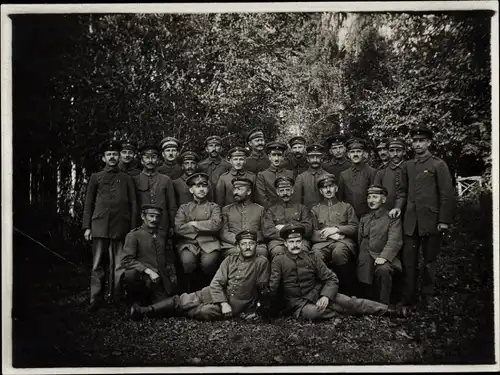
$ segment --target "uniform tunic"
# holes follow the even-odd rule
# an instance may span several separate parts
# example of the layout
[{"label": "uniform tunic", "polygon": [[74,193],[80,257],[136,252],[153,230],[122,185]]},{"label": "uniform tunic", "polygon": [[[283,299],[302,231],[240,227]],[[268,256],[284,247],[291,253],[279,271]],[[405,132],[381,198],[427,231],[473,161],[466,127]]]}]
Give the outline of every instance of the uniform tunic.
[{"label": "uniform tunic", "polygon": [[376,170],[365,163],[360,164],[354,164],[348,169],[340,173],[338,196],[339,200],[349,203],[353,206],[357,216],[359,218],[370,211],[367,202],[367,189],[374,181]]},{"label": "uniform tunic", "polygon": [[180,206],[193,200],[193,196],[189,190],[189,186],[187,185],[186,181],[188,177],[185,173],[180,177],[172,181],[174,189],[177,206]]},{"label": "uniform tunic", "polygon": [[378,170],[375,175],[374,184],[383,185],[388,191],[387,200],[385,205],[389,210],[396,208],[404,210],[406,203],[408,184],[406,167],[404,160],[397,165],[391,162],[384,168]]},{"label": "uniform tunic", "polygon": [[133,182],[131,177],[117,168],[105,167],[102,171],[92,174],[88,186],[82,221],[82,230],[91,229],[92,235],[95,238],[123,239],[130,230],[136,226],[137,214],[137,208],[136,195]]},{"label": "uniform tunic", "polygon": [[123,250],[122,265],[127,270],[135,270],[142,274],[148,268],[154,271],[160,276],[162,283],[167,295],[173,294],[176,288],[177,280],[174,262],[174,254],[171,248],[167,244],[165,231],[161,230],[156,231],[149,228],[143,224],[143,225],[133,230],[127,234]]},{"label": "uniform tunic", "polygon": [[271,165],[269,168],[261,172],[259,172],[256,178],[255,189],[255,202],[261,205],[265,208],[267,208],[274,204],[278,203],[280,199],[279,198],[276,192],[276,189],[274,185],[275,181],[278,177],[288,177],[293,178],[293,172],[283,168],[277,168]]},{"label": "uniform tunic", "polygon": [[301,158],[300,159],[296,158],[293,154],[290,153],[286,158],[283,164],[283,168],[284,168],[293,172],[293,179],[295,180],[297,177],[299,175],[307,170],[308,170],[309,166],[307,159],[305,155]]},{"label": "uniform tunic", "polygon": [[252,151],[252,153],[245,159],[243,167],[244,169],[257,175],[258,172],[266,170],[271,164],[269,159],[267,155],[263,152],[259,154],[259,153]]},{"label": "uniform tunic", "polygon": [[162,207],[163,211],[161,222],[161,228],[167,231],[173,226],[175,217],[177,210],[177,206],[174,189],[172,181],[168,176],[155,172],[148,174],[142,171],[139,175],[135,176],[134,180],[137,193],[137,201],[139,209],[144,204],[156,204]]},{"label": "uniform tunic", "polygon": [[257,242],[262,243],[264,239],[261,226],[261,218],[265,209],[261,205],[251,202],[247,201],[240,203],[233,203],[222,208],[223,226],[220,233],[221,245],[222,248],[231,248],[235,246],[236,242],[235,235],[243,229],[257,232]]},{"label": "uniform tunic", "polygon": [[209,175],[210,179],[211,188],[211,192],[212,196],[215,196],[215,189],[220,178],[222,174],[230,170],[232,165],[220,156],[214,159],[209,157],[202,161],[198,164],[198,168],[203,172]]},{"label": "uniform tunic", "polygon": [[321,176],[327,173],[326,171],[321,168],[315,169],[310,168],[305,172],[304,172],[298,176],[295,182],[294,189],[294,193],[292,197],[292,201],[303,204],[309,209],[310,209],[319,202],[321,201],[322,197],[317,186],[317,179]]},{"label": "uniform tunic", "polygon": [[183,175],[184,171],[181,166],[177,163],[176,162],[172,163],[170,163],[164,162],[157,170],[158,172],[169,177],[173,180],[177,179]]},{"label": "uniform tunic", "polygon": [[141,171],[140,169],[136,168],[134,163],[124,164],[126,163],[119,162],[118,166],[121,171],[126,173],[130,176],[133,177],[139,174]]},{"label": "uniform tunic", "polygon": [[[250,179],[253,183],[252,190],[254,190],[256,176],[254,173],[244,170],[237,171],[232,168],[228,171],[223,173],[220,177],[216,187],[215,194],[215,202],[221,207],[223,207],[234,202],[233,194],[233,190],[232,179],[236,177],[242,177]],[[254,195],[253,192],[250,196],[250,200],[254,201],[253,200]]]},{"label": "uniform tunic", "polygon": [[344,156],[340,159],[338,159],[333,157],[329,160],[324,162],[322,166],[323,169],[329,173],[335,175],[336,179],[336,181],[339,181],[340,175],[340,173],[352,166],[351,165],[351,164]]}]

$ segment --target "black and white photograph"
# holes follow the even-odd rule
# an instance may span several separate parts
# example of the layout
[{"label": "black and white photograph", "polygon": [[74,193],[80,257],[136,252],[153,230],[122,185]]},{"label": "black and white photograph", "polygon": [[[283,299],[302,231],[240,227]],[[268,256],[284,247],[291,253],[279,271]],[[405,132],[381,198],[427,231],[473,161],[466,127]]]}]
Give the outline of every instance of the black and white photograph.
[{"label": "black and white photograph", "polygon": [[423,2],[223,3],[2,5],[2,365],[4,374],[81,373],[224,372],[499,371],[498,280],[499,275],[498,128],[498,5],[497,1]]}]

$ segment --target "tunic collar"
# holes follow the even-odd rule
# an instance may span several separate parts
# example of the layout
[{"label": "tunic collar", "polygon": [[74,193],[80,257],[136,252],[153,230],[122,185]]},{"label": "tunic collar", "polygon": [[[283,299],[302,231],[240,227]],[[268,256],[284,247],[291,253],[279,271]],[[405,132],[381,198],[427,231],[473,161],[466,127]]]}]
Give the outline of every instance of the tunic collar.
[{"label": "tunic collar", "polygon": [[271,164],[268,168],[268,170],[274,173],[281,172],[283,169],[283,167],[279,166],[281,167],[276,167],[272,165]]},{"label": "tunic collar", "polygon": [[303,259],[304,257],[304,249],[298,254],[292,254],[287,248],[284,253],[290,258],[295,260],[299,258]]},{"label": "tunic collar", "polygon": [[142,173],[148,177],[154,177],[158,174],[157,173],[156,169],[152,172],[151,173],[147,172],[146,168],[145,168],[140,172]]},{"label": "tunic collar", "polygon": [[390,165],[391,169],[395,169],[399,167],[403,164],[404,160],[402,160],[397,164],[396,164],[391,161],[389,165]]},{"label": "tunic collar", "polygon": [[115,173],[119,172],[119,170],[118,166],[113,167],[109,166],[105,166],[104,169],[104,171],[108,172],[112,172]]},{"label": "tunic collar", "polygon": [[251,158],[257,159],[259,160],[264,159],[265,155],[264,152],[258,152],[254,150],[253,149],[250,155]]},{"label": "tunic collar", "polygon": [[208,163],[211,164],[215,164],[217,165],[221,163],[222,159],[220,156],[219,156],[215,158],[211,158],[209,155],[208,159]]},{"label": "tunic collar", "polygon": [[146,224],[143,223],[141,226],[141,230],[142,229],[151,234],[156,234],[158,233],[158,229],[154,229],[150,228],[147,227]]},{"label": "tunic collar", "polygon": [[429,159],[432,155],[428,150],[424,155],[420,156],[421,157],[417,156],[415,158],[415,162],[419,161],[417,162],[423,163]]},{"label": "tunic collar", "polygon": [[323,198],[323,201],[329,206],[335,205],[335,204],[339,202],[337,198],[335,197],[331,198],[333,199],[329,199]]},{"label": "tunic collar", "polygon": [[242,169],[238,171],[236,170],[232,167],[230,170],[230,173],[234,176],[241,176],[245,175],[246,171],[243,169]]},{"label": "tunic collar", "polygon": [[255,252],[254,256],[253,256],[249,258],[244,258],[241,254],[241,253],[239,254],[237,259],[238,259],[239,262],[244,262],[246,263],[251,262],[257,257],[257,253]]},{"label": "tunic collar", "polygon": [[383,205],[375,211],[372,212],[373,216],[377,219],[381,217],[385,214],[387,214],[388,210]]},{"label": "tunic collar", "polygon": [[323,174],[323,169],[321,167],[316,169],[314,169],[311,167],[308,168],[309,173],[313,174],[314,175]]},{"label": "tunic collar", "polygon": [[334,157],[331,160],[331,161],[333,164],[341,166],[342,165],[348,161],[343,157],[339,159],[338,159]]}]

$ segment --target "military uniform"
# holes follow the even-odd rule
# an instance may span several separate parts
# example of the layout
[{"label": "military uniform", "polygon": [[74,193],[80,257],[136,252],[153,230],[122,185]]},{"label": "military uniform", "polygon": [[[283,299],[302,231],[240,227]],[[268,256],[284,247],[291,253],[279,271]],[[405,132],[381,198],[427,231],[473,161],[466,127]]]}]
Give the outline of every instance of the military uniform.
[{"label": "military uniform", "polygon": [[[184,172],[182,176],[174,180],[173,179],[173,183],[176,199],[177,204],[179,207],[183,204],[186,204],[192,200],[192,195],[186,182],[190,175],[198,171],[198,167],[196,167],[194,172]],[[196,162],[198,162],[199,158],[197,154],[191,151],[185,151],[177,158],[181,164],[189,160]]]},{"label": "military uniform", "polygon": [[[200,171],[205,173],[209,175],[210,179],[210,184],[211,188],[209,200],[213,200],[215,196],[215,190],[220,177],[224,173],[230,170],[232,166],[228,161],[224,159],[220,155],[215,158],[209,157],[199,162],[198,167]],[[212,143],[222,144],[222,139],[218,136],[211,136],[206,138],[205,142],[205,146]]]},{"label": "military uniform", "polygon": [[[309,167],[306,156],[304,154],[301,158],[297,158],[290,150],[289,152],[285,154],[285,158],[283,162],[283,168],[289,170],[293,172],[293,179],[296,180],[297,176],[306,171]],[[299,143],[305,146],[306,142],[304,138],[300,136],[290,138],[289,143],[290,148]]]},{"label": "military uniform", "polygon": [[[184,172],[182,168],[177,161],[169,162],[165,160],[161,166],[156,170],[160,173],[169,177],[173,180],[177,179],[177,178],[181,177]],[[179,141],[172,137],[166,137],[159,142],[159,148],[162,150],[169,146],[173,146],[178,149],[180,145]]]},{"label": "military uniform", "polygon": [[293,201],[305,205],[309,209],[310,209],[319,202],[322,200],[321,196],[317,187],[317,180],[324,175],[328,173],[321,168],[315,169],[309,168],[307,171],[299,175],[295,181]]},{"label": "military uniform", "polygon": [[[329,155],[329,158],[322,163],[322,168],[329,173],[335,176],[337,182],[339,181],[340,173],[349,168],[351,164],[345,157],[345,155],[338,159],[333,156],[334,155]],[[340,134],[335,134],[325,139],[325,147],[328,151],[334,145],[344,145],[346,139],[344,135]]]},{"label": "military uniform", "polygon": [[399,208],[403,213],[405,208],[407,195],[408,183],[406,165],[405,161],[402,161],[396,165],[391,160],[386,167],[377,171],[374,180],[374,184],[381,185],[385,187],[388,191],[387,200],[385,206],[390,210],[394,208]]},{"label": "military uniform", "polygon": [[[270,161],[267,155],[263,152],[259,152],[255,150],[252,150],[251,154],[246,158],[243,167],[244,169],[257,175],[261,171],[266,170],[270,165]],[[265,137],[261,128],[253,128],[248,134],[246,138],[247,143],[251,141],[252,139],[260,137]]]},{"label": "military uniform", "polygon": [[[118,164],[119,169],[123,172],[128,174],[129,176],[133,177],[139,174],[141,171],[140,169],[136,167],[138,163],[134,160],[129,163],[124,163],[120,160]],[[121,142],[121,147],[123,151],[125,149],[132,150],[135,154],[137,150],[137,145],[136,143],[132,141],[125,140]]]}]

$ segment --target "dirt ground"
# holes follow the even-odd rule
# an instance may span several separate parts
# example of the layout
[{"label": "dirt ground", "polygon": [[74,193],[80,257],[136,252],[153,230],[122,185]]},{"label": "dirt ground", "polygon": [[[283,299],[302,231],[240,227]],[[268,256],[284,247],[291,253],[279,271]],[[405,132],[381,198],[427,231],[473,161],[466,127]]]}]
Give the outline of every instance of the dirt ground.
[{"label": "dirt ground", "polygon": [[485,364],[494,362],[493,295],[492,248],[477,212],[462,209],[445,243],[438,262],[437,304],[427,312],[417,307],[407,319],[380,317],[339,317],[325,322],[313,323],[280,318],[270,323],[233,320],[218,322],[199,322],[181,318],[168,318],[135,322],[128,319],[125,310],[106,308],[92,314],[86,312],[89,289],[90,250],[86,255],[71,253],[82,250],[66,249],[68,259],[80,259],[77,268],[55,257],[41,247],[15,235],[14,251],[13,366],[18,367],[194,366],[383,364]]}]

